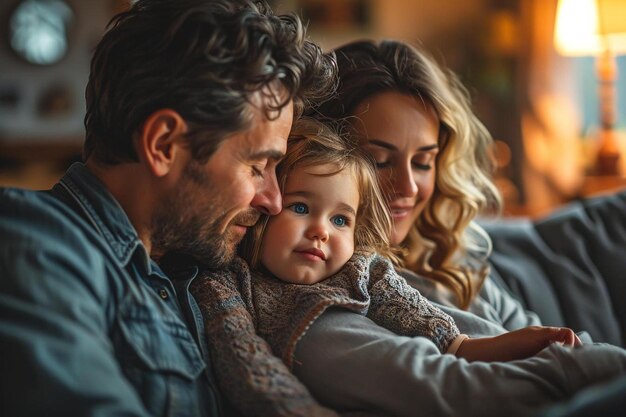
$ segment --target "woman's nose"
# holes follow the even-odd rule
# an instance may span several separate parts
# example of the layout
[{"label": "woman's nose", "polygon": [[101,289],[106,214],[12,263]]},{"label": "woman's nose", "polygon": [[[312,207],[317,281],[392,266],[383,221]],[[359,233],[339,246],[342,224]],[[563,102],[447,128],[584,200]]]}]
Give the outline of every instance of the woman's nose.
[{"label": "woman's nose", "polygon": [[415,197],[419,191],[414,173],[410,164],[407,166],[401,167],[393,171],[392,176],[393,176],[392,181],[394,189],[394,194],[398,197]]}]

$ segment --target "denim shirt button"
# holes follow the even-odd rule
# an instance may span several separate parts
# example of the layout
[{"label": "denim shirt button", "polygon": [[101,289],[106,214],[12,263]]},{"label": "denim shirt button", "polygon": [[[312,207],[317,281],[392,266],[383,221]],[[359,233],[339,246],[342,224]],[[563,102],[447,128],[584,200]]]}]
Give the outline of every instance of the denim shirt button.
[{"label": "denim shirt button", "polygon": [[167,300],[169,297],[169,295],[166,289],[162,288],[159,291],[159,295],[163,300]]}]

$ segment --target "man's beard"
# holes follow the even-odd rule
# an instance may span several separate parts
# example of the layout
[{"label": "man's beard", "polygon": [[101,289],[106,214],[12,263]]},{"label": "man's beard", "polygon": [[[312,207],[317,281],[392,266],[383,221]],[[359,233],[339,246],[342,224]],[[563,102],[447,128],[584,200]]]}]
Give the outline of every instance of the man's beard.
[{"label": "man's beard", "polygon": [[[151,226],[153,252],[157,257],[171,252],[181,253],[191,256],[211,270],[223,268],[233,259],[239,239],[232,236],[232,233],[228,227],[223,234],[221,230],[228,215],[221,198],[216,195],[201,199],[200,194],[209,195],[215,188],[212,181],[199,164],[192,162],[186,168],[179,188],[174,193],[163,200],[157,209]],[[238,224],[247,224],[254,223],[259,216],[257,211],[252,209],[236,216],[232,222]]]}]

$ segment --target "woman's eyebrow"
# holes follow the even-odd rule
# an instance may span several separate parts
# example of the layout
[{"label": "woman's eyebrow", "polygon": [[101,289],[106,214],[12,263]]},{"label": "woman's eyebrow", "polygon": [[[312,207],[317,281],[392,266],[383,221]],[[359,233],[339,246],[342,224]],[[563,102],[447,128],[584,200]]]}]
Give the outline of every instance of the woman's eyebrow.
[{"label": "woman's eyebrow", "polygon": [[424,152],[434,150],[439,148],[439,145],[437,144],[431,144],[433,145],[429,145],[418,148],[419,153],[420,152]]},{"label": "woman's eyebrow", "polygon": [[384,148],[395,151],[399,149],[395,146],[387,142],[377,139],[369,139],[366,144],[370,144]]}]

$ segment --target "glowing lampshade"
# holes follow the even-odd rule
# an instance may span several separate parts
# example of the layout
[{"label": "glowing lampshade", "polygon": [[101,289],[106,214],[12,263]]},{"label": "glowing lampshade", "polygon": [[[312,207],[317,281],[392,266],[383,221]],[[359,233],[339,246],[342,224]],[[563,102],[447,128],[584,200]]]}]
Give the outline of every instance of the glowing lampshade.
[{"label": "glowing lampshade", "polygon": [[555,28],[554,40],[556,51],[565,56],[596,56],[608,49],[614,55],[626,53],[626,0],[559,0]]}]

